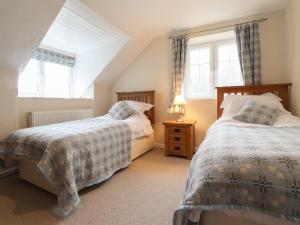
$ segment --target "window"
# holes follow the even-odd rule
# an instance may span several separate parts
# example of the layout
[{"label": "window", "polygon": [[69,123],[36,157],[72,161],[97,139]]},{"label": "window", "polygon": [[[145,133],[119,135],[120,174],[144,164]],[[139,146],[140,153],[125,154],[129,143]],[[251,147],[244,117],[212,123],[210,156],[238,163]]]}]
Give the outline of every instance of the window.
[{"label": "window", "polygon": [[18,82],[18,93],[20,97],[20,95],[29,96],[38,96],[40,92],[41,88],[40,75],[40,66],[39,61],[35,60],[36,59],[31,59],[27,65],[22,73],[20,74]]},{"label": "window", "polygon": [[[72,83],[72,66],[62,64],[63,60],[57,60],[56,58],[57,63],[44,60],[46,56],[40,57],[32,58],[27,65],[22,73],[20,74],[18,84],[18,97],[38,97],[61,98],[69,98],[73,96]],[[54,58],[52,54],[51,59]]]},{"label": "window", "polygon": [[44,92],[45,96],[50,97],[62,97],[67,98],[71,96],[71,69],[70,67],[58,64],[50,63],[46,62],[44,65]]},{"label": "window", "polygon": [[237,50],[236,42],[233,38],[225,40],[221,40],[203,43],[193,43],[188,46],[187,58],[186,77],[184,85],[184,94],[187,99],[207,99],[215,97],[215,86],[227,86],[242,85],[243,83],[239,60]]}]

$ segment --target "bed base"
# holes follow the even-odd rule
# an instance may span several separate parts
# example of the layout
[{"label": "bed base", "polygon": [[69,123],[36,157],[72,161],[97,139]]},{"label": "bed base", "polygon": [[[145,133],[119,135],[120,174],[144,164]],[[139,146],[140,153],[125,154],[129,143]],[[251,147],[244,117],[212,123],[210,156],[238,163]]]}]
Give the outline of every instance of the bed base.
[{"label": "bed base", "polygon": [[[56,192],[53,186],[45,177],[39,170],[37,167],[37,161],[34,161],[22,159],[19,162],[19,175],[20,179],[24,180],[32,184],[53,194],[56,195]],[[132,145],[131,158],[133,160],[144,154],[152,149],[153,149],[154,141],[154,135],[153,132],[150,136],[141,138],[138,138],[132,141]]]}]

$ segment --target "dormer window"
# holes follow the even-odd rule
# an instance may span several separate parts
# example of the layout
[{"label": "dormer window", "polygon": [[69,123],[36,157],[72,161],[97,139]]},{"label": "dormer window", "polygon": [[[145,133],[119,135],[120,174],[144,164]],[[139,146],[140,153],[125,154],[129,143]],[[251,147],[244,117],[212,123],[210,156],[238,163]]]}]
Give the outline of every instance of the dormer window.
[{"label": "dormer window", "polygon": [[18,97],[37,97],[60,98],[73,98],[73,68],[75,63],[75,59],[74,57],[48,50],[39,48],[36,52],[34,56],[29,62],[23,72],[19,75],[18,90]]},{"label": "dormer window", "polygon": [[[105,68],[120,51],[129,39],[128,35],[107,21],[85,5],[79,1],[67,0],[40,43],[40,48],[37,50],[25,69],[20,75],[19,80],[19,96],[26,97],[72,98],[87,98],[92,99],[94,96],[93,84]],[[76,57],[76,65],[75,62],[75,55]]]}]

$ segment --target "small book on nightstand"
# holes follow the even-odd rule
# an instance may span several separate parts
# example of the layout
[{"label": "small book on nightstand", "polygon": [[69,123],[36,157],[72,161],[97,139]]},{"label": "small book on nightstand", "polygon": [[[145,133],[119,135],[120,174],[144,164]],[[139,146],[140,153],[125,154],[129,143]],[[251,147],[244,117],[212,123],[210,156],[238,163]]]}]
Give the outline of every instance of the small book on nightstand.
[{"label": "small book on nightstand", "polygon": [[162,123],[165,127],[165,154],[166,156],[173,155],[186,157],[188,159],[192,159],[193,155],[195,152],[195,127],[196,121],[187,121],[189,120],[181,122],[173,121],[166,121]]}]

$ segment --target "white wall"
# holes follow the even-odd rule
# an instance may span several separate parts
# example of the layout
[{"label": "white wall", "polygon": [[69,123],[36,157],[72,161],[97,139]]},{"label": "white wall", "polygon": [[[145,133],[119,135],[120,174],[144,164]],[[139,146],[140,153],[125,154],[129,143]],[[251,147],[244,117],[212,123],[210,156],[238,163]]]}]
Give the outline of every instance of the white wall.
[{"label": "white wall", "polygon": [[110,85],[106,85],[97,83],[98,84],[94,84],[94,97],[95,95],[94,102],[94,110],[95,116],[100,116],[106,114],[111,106],[112,101],[111,100],[112,92],[112,88]]},{"label": "white wall", "polygon": [[0,14],[0,25],[1,29],[0,38],[0,68],[19,69],[26,64],[40,43],[45,34],[59,12],[65,1],[66,0],[28,0],[24,1],[16,0],[5,0],[1,1]]},{"label": "white wall", "polygon": [[[95,84],[93,88],[95,95],[95,99],[71,99],[49,98],[30,98],[18,97],[17,99],[16,94],[11,99],[17,100],[13,111],[10,107],[7,114],[11,117],[7,120],[14,123],[12,130],[28,127],[28,112],[39,111],[66,110],[79,109],[94,109],[94,116],[100,116],[106,114],[111,106],[112,87],[108,85],[99,84]],[[14,113],[14,117],[10,116],[12,115],[11,111]],[[0,113],[0,123],[2,117]],[[3,132],[5,137],[5,135],[8,132]],[[0,95],[0,103],[2,99]],[[0,132],[2,127],[0,126]],[[1,87],[2,80],[0,86]],[[0,90],[1,95],[1,89]]]},{"label": "white wall", "polygon": [[74,68],[75,86],[74,85],[75,91],[75,97],[81,97],[84,93],[90,86],[107,65],[116,55],[123,47],[127,40],[119,40],[115,42],[110,45],[102,47],[89,51],[81,53],[76,56],[76,63]]},{"label": "white wall", "polygon": [[[113,92],[120,91],[156,90],[156,113],[155,136],[155,141],[159,143],[164,143],[164,132],[162,124],[164,120],[174,117],[166,112],[169,101],[169,94],[171,86],[171,55],[170,57],[171,50],[170,41],[165,35],[152,41],[151,43],[127,69],[117,81],[113,85]],[[287,82],[289,79],[286,71],[284,22],[285,20],[284,11],[271,13],[244,18],[216,24],[196,29],[200,30],[227,25],[259,18],[263,16],[268,18],[269,20],[261,24],[260,28],[261,38],[262,64],[262,79],[263,83],[270,83]],[[192,119],[197,120],[196,131],[196,144],[200,144],[208,128],[216,119],[216,100],[195,100],[187,102],[186,111],[186,119]],[[113,93],[112,101],[116,101]]]},{"label": "white wall", "polygon": [[299,24],[300,20],[300,0],[289,0],[289,3],[287,11],[287,15],[286,19],[288,29],[287,30],[288,35],[287,44],[289,47],[288,61],[288,65],[290,80],[292,82],[291,95],[291,108],[293,113],[300,116],[300,28]]},{"label": "white wall", "polygon": [[89,99],[70,99],[48,98],[24,98],[18,97],[17,100],[17,129],[29,127],[28,126],[28,114],[29,112],[38,111],[48,111],[61,110],[84,109],[93,109],[94,105],[93,104],[93,100]]},{"label": "white wall", "polygon": [[[10,70],[0,69],[0,104],[1,102],[0,109],[0,139],[5,138],[7,134],[14,131],[17,127],[17,117],[16,112],[17,106],[16,102],[17,88],[17,78],[18,74],[16,70]],[[7,174],[16,164],[14,161],[6,159],[5,156],[1,156],[0,159],[1,164],[5,161],[5,166],[3,169],[0,165],[0,178],[3,174]]]},{"label": "white wall", "polygon": [[17,94],[17,80],[18,72],[15,70],[8,70],[0,69],[0,101],[1,105],[0,110],[0,139],[4,138],[7,134],[13,131],[17,128],[17,118],[16,114],[17,106],[16,98]]}]

